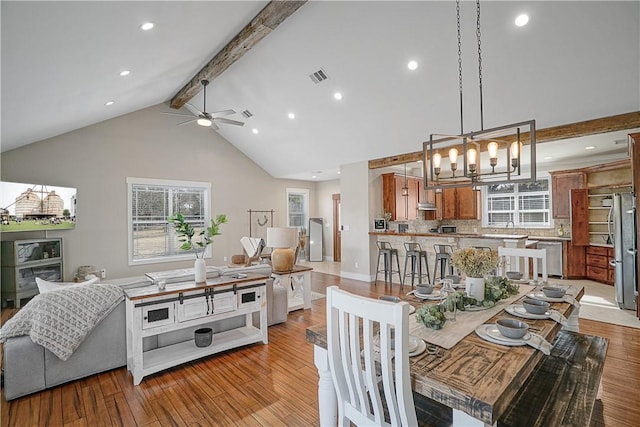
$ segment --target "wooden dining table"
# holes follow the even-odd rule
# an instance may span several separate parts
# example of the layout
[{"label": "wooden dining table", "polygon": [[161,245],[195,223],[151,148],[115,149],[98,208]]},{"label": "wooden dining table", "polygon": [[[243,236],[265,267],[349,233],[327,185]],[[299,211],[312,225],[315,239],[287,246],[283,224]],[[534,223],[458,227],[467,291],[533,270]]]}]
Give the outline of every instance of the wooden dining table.
[{"label": "wooden dining table", "polygon": [[[454,426],[476,426],[495,425],[532,372],[545,356],[542,352],[529,346],[505,346],[484,340],[472,331],[449,349],[437,347],[421,354],[410,358],[410,374],[413,391],[451,409]],[[310,326],[306,332],[307,341],[314,344],[314,362],[318,370],[319,378],[318,390],[320,425],[337,425],[337,402],[327,357],[327,343],[326,324]],[[493,323],[500,318],[514,318],[526,321],[531,331],[543,337],[552,344],[562,328],[562,324],[550,319],[523,319],[510,315],[504,309],[484,323]],[[577,311],[575,305],[565,302],[552,302],[550,307],[570,319],[574,332],[577,327]],[[417,308],[421,307],[426,303],[409,295],[401,298]],[[572,286],[571,294],[579,302],[585,291],[581,286]]]}]

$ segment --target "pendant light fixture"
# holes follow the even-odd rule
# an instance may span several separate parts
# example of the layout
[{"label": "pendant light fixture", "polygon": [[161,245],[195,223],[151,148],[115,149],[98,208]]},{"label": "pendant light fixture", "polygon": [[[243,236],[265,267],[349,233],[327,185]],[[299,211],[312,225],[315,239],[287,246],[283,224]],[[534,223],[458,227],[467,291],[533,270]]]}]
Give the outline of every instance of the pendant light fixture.
[{"label": "pendant light fixture", "polygon": [[[423,142],[424,185],[426,190],[433,189],[438,190],[451,187],[465,187],[506,183],[536,181],[536,159],[535,120],[529,120],[488,129],[484,129],[483,104],[481,32],[480,19],[480,1],[476,0],[476,30],[478,61],[480,131],[465,133],[464,124],[461,33],[460,12],[460,0],[456,0],[456,4],[460,119],[460,135],[431,134],[429,141]],[[529,171],[523,171],[522,162],[525,149],[530,153]],[[443,166],[443,157],[448,158],[448,167]]]}]

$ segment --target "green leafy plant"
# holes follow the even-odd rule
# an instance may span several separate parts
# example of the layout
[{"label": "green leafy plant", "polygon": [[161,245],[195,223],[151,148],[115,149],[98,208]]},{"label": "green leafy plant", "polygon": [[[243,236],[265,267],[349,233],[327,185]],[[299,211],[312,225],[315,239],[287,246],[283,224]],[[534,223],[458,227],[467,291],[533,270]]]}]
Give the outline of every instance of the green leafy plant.
[{"label": "green leafy plant", "polygon": [[428,327],[437,330],[441,329],[444,325],[446,321],[445,315],[440,311],[440,307],[436,304],[426,305],[416,310],[416,320]]},{"label": "green leafy plant", "polygon": [[193,241],[196,231],[192,225],[185,221],[184,216],[180,213],[172,214],[167,221],[173,224],[182,244],[180,248],[187,251],[193,250],[197,258],[203,258],[205,250],[208,245],[213,243],[213,237],[221,234],[220,229],[220,225],[228,222],[226,214],[218,214],[215,219],[211,219],[210,225],[196,234],[200,237],[199,241]]},{"label": "green leafy plant", "polygon": [[464,273],[467,277],[480,278],[496,269],[499,263],[499,255],[494,251],[490,251],[472,248],[466,248],[454,251],[452,255],[452,265],[456,268]]}]

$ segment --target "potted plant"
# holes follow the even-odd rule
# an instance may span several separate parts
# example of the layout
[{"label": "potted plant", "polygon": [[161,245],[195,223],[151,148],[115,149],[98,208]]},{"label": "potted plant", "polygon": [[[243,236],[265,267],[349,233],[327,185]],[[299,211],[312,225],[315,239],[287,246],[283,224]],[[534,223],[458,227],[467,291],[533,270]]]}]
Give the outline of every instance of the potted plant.
[{"label": "potted plant", "polygon": [[185,221],[184,217],[180,212],[169,216],[168,221],[173,224],[182,244],[180,248],[187,251],[193,251],[196,257],[194,265],[195,283],[201,283],[206,281],[206,264],[203,258],[207,246],[213,243],[213,237],[221,234],[220,229],[220,225],[228,222],[225,214],[218,214],[215,219],[211,219],[210,225],[198,233],[199,240],[194,241],[194,236],[196,235],[196,231],[192,225]]},{"label": "potted plant", "polygon": [[497,252],[473,248],[467,248],[454,251],[452,255],[452,265],[466,275],[465,283],[466,293],[480,302],[484,299],[484,286],[485,280],[484,276],[490,273],[496,269],[499,263],[499,257]]}]

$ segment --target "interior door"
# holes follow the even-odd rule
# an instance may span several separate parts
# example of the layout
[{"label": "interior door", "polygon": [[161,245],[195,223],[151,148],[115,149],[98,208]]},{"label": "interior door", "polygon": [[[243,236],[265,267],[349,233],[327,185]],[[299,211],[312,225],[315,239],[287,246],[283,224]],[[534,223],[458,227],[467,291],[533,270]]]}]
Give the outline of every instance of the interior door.
[{"label": "interior door", "polygon": [[333,258],[334,262],[341,262],[341,215],[340,194],[332,194],[333,206]]}]

